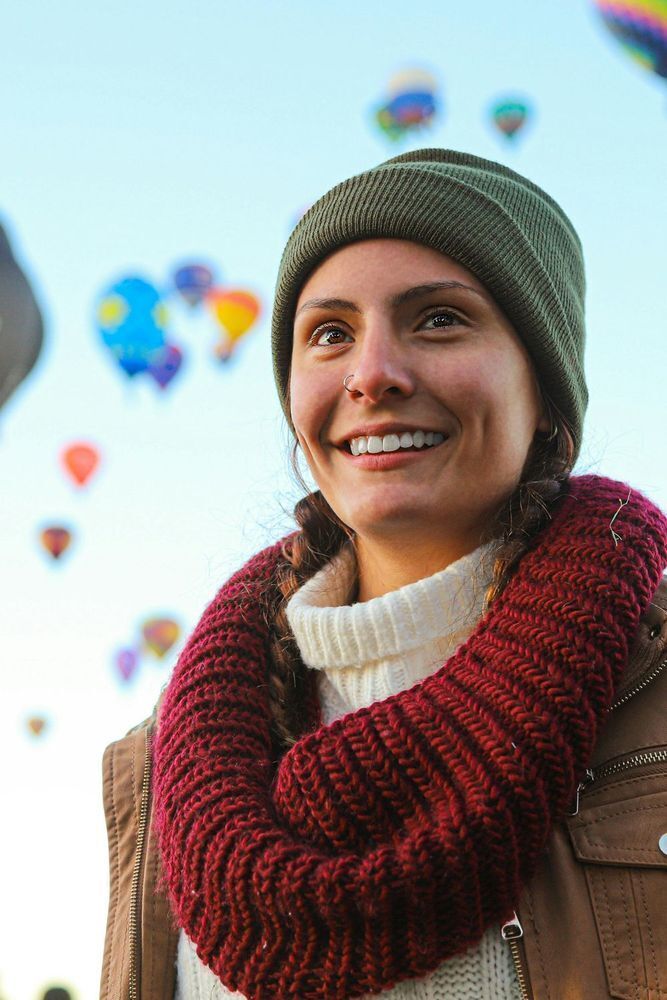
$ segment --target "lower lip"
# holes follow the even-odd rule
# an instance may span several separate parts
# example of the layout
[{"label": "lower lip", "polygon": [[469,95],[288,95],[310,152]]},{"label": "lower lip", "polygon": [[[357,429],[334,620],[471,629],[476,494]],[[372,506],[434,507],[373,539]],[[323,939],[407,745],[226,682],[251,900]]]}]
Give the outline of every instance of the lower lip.
[{"label": "lower lip", "polygon": [[427,446],[419,450],[400,449],[393,452],[382,452],[375,454],[366,454],[355,456],[344,449],[339,449],[345,458],[359,468],[377,471],[386,471],[412,464],[430,453],[439,451],[450,439],[446,438],[438,445]]}]

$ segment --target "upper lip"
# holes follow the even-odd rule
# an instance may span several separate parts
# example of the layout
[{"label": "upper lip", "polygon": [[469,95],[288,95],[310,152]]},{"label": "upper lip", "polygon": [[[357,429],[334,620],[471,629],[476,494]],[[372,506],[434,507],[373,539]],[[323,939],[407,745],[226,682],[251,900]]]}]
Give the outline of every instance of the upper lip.
[{"label": "upper lip", "polygon": [[355,438],[376,436],[381,437],[390,434],[413,433],[418,430],[429,432],[447,434],[442,429],[429,426],[428,422],[422,424],[393,421],[384,423],[362,425],[351,430],[333,442],[339,447]]}]

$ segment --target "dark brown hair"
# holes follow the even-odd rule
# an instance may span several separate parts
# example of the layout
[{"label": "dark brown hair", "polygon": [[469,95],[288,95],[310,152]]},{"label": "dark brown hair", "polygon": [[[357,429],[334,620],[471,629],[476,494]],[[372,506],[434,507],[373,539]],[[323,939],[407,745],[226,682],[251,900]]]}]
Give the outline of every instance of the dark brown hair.
[{"label": "dark brown hair", "polygon": [[[353,538],[353,533],[337,516],[319,490],[305,495],[296,505],[294,514],[298,530],[283,545],[283,562],[279,570],[277,591],[266,595],[265,613],[271,627],[269,676],[268,680],[275,750],[280,753],[292,746],[304,731],[309,716],[307,705],[312,693],[308,672],[302,662],[286,616],[286,606],[293,594],[337,553],[348,538]],[[566,421],[546,397],[543,402],[553,430],[547,434],[537,431],[518,485],[491,521],[480,543],[494,539],[502,540],[495,557],[492,582],[486,596],[487,607],[505,588],[520,559],[550,517],[550,507],[564,488],[573,464],[574,442]],[[297,464],[295,444],[292,455],[292,462],[296,476],[305,487]]]}]

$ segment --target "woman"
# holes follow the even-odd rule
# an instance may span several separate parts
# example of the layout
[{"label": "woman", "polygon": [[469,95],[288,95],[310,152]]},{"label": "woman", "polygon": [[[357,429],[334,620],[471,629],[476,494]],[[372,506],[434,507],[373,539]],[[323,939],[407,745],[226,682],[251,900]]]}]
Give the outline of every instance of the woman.
[{"label": "woman", "polygon": [[279,273],[273,320],[274,362],[279,398],[319,490],[296,505],[297,532],[253,558],[221,589],[189,641],[154,717],[106,751],[105,789],[112,872],[102,997],[289,997],[334,1000],[382,994],[391,998],[656,997],[667,989],[667,937],[660,913],[667,856],[666,596],[665,585],[656,593],[667,558],[667,522],[656,508],[633,490],[598,477],[569,478],[580,443],[587,394],[582,366],[584,269],[578,237],[561,209],[538,187],[502,165],[450,150],[424,150],[399,157],[337,186],[311,208],[289,239]]}]

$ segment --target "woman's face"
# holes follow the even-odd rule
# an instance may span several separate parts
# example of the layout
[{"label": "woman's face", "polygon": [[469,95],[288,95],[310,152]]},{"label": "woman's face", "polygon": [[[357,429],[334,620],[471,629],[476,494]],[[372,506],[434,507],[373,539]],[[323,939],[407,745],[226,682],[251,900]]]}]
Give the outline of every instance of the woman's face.
[{"label": "woman's face", "polygon": [[315,481],[337,515],[361,537],[432,538],[434,547],[456,539],[462,552],[478,546],[486,521],[517,484],[536,430],[547,428],[535,375],[527,354],[514,329],[481,283],[462,265],[436,251],[406,240],[380,239],[346,245],[324,261],[304,284],[296,308],[290,379],[291,416],[298,439]]}]

